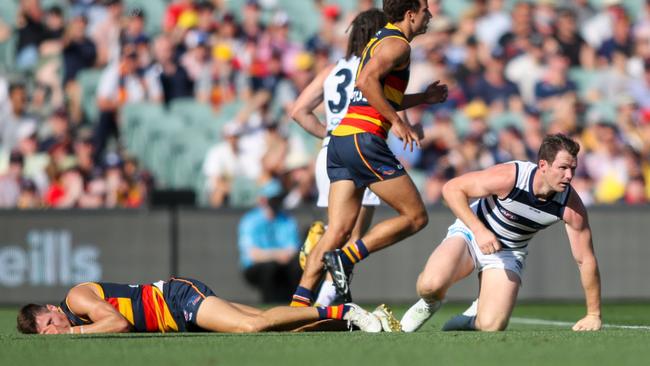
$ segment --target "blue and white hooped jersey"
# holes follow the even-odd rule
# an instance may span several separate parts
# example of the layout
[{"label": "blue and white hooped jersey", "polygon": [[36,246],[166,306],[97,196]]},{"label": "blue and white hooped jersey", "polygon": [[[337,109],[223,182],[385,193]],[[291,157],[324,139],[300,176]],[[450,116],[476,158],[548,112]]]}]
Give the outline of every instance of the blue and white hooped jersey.
[{"label": "blue and white hooped jersey", "polygon": [[[325,80],[323,85],[324,99],[324,104],[326,115],[326,128],[329,137],[330,132],[338,126],[340,122],[346,114],[355,85],[355,79],[360,60],[358,56],[353,56],[348,59],[342,58],[338,61]],[[324,144],[329,140],[325,139]]]},{"label": "blue and white hooped jersey", "polygon": [[506,249],[524,249],[535,234],[539,231],[561,220],[572,188],[569,185],[565,191],[555,194],[553,198],[547,201],[540,200],[535,197],[533,191],[533,179],[538,166],[534,163],[521,161],[514,161],[516,168],[516,181],[514,187],[505,199],[501,199],[494,195],[482,198],[472,203],[471,207],[483,224],[494,233]]}]

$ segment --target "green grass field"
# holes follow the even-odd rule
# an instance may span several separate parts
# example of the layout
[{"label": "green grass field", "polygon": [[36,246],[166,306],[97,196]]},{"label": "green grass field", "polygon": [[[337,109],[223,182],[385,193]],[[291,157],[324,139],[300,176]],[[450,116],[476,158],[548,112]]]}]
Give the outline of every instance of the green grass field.
[{"label": "green grass field", "polygon": [[[612,304],[603,306],[604,323],[611,325],[599,332],[585,333],[571,332],[569,324],[580,318],[584,310],[582,305],[560,304],[520,304],[516,308],[508,331],[496,333],[458,332],[440,332],[439,328],[451,316],[463,310],[461,305],[446,304],[438,314],[417,333],[407,334],[401,333],[365,334],[360,332],[322,333],[269,333],[245,335],[198,333],[164,335],[158,334],[138,334],[79,336],[27,336],[18,334],[15,328],[16,309],[0,309],[0,365],[188,365],[328,365],[378,366],[383,365],[587,365],[650,365],[650,304]],[[401,316],[406,307],[394,306],[397,315]]]}]

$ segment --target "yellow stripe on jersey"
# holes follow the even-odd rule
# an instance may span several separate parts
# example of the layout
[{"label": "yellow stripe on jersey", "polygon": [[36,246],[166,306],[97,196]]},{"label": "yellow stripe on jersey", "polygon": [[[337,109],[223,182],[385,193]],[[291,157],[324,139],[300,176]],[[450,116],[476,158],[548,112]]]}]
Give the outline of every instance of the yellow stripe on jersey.
[{"label": "yellow stripe on jersey", "polygon": [[[171,313],[167,304],[164,299],[163,293],[157,287],[153,286],[151,288],[153,293],[154,307],[156,315],[158,322],[159,330],[164,333],[168,331],[178,331],[178,326]],[[160,305],[161,302],[163,304],[161,309]]]},{"label": "yellow stripe on jersey", "polygon": [[382,126],[382,122],[379,120],[366,115],[359,114],[355,113],[349,113],[344,117],[346,118],[350,118],[364,120],[370,122],[379,126]]},{"label": "yellow stripe on jersey", "polygon": [[93,285],[94,285],[97,290],[98,290],[99,294],[99,296],[103,299],[105,299],[105,295],[102,286],[97,283],[93,282],[89,283]]},{"label": "yellow stripe on jersey", "polygon": [[119,297],[118,299],[117,297],[118,307],[119,311],[122,316],[124,316],[131,325],[135,325],[134,318],[132,303],[131,299],[127,298]]},{"label": "yellow stripe on jersey", "polygon": [[374,54],[374,51],[377,46],[383,41],[390,38],[394,38],[399,39],[403,41],[408,44],[409,44],[408,39],[407,41],[404,37],[397,35],[393,35],[391,36],[386,36],[381,39],[371,46],[370,50],[369,55],[371,58]]},{"label": "yellow stripe on jersey", "polygon": [[332,135],[335,136],[347,136],[366,132],[366,131],[360,128],[354,126],[346,125],[340,125],[336,127],[336,129],[332,131]]},{"label": "yellow stripe on jersey", "polygon": [[383,88],[384,95],[388,100],[393,102],[394,103],[399,106],[401,106],[403,99],[404,95],[402,92],[387,85],[384,85],[384,90]]}]

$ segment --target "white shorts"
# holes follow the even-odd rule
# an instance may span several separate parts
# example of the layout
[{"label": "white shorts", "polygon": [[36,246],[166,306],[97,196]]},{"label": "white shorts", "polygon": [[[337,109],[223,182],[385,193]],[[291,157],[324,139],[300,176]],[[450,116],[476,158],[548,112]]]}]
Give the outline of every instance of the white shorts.
[{"label": "white shorts", "polygon": [[462,237],[465,241],[468,248],[473,259],[475,267],[479,272],[488,269],[504,269],[516,273],[521,281],[525,265],[527,253],[527,249],[502,249],[496,253],[487,255],[482,253],[476,241],[473,233],[461,220],[457,219],[448,229],[447,238],[458,236]]},{"label": "white shorts", "polygon": [[[328,207],[328,199],[330,183],[327,173],[327,143],[330,137],[327,137],[323,144],[323,146],[319,152],[316,160],[315,171],[316,182],[318,191],[318,196],[317,207]],[[364,192],[362,203],[363,206],[375,206],[380,205],[380,198],[369,189],[367,187]]]}]

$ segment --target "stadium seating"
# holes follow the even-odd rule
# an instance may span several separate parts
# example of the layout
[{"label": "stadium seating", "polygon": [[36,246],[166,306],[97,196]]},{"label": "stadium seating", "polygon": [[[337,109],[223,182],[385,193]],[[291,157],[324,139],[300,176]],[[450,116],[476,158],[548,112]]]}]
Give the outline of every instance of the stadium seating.
[{"label": "stadium seating", "polygon": [[[17,37],[15,33],[11,33],[13,34],[5,41],[0,43],[0,71],[5,71],[14,69]],[[2,12],[1,8],[0,12]]]},{"label": "stadium seating", "polygon": [[241,176],[234,179],[231,185],[230,202],[230,207],[241,208],[251,207],[255,205],[257,197],[257,192],[258,188],[256,182],[250,179]]},{"label": "stadium seating", "polygon": [[81,88],[81,104],[85,119],[92,124],[97,123],[99,112],[96,99],[97,89],[102,74],[102,70],[98,69],[86,69],[79,72],[77,76],[77,80]]},{"label": "stadium seating", "polygon": [[575,82],[578,90],[578,97],[584,99],[588,96],[589,92],[594,89],[597,85],[599,73],[598,71],[584,69],[579,67],[572,67],[568,72],[568,78],[574,82]]},{"label": "stadium seating", "polygon": [[15,26],[17,17],[16,16],[19,7],[17,0],[4,0],[0,2],[0,16],[4,22],[11,26]]}]

